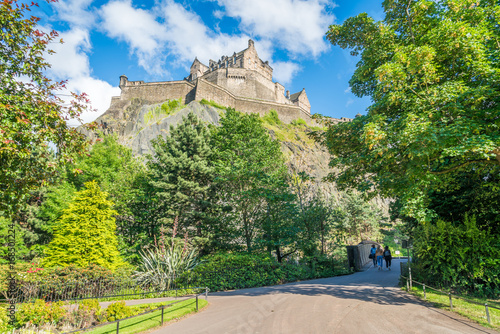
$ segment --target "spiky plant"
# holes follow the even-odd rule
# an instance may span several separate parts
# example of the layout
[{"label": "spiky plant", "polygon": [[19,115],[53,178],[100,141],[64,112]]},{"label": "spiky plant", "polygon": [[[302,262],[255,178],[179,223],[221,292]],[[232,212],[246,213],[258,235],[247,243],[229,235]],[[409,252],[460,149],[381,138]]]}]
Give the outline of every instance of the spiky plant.
[{"label": "spiky plant", "polygon": [[160,240],[160,245],[144,251],[140,253],[142,260],[138,270],[135,275],[137,281],[143,286],[149,286],[154,288],[158,291],[169,290],[174,279],[184,272],[192,269],[198,265],[199,261],[197,257],[197,248],[188,249],[187,233],[183,244],[179,243],[175,243],[175,237],[177,225],[177,218],[174,224],[174,230],[171,242],[171,246],[167,248],[164,247],[164,241],[163,234]]}]

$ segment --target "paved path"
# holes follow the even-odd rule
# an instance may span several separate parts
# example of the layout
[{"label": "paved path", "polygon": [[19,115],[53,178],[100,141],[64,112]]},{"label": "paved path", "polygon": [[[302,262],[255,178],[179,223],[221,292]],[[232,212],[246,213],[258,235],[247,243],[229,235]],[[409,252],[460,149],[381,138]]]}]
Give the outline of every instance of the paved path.
[{"label": "paved path", "polygon": [[455,333],[499,333],[475,324],[453,313],[433,308],[400,290],[397,286],[400,260],[393,260],[393,271],[378,271],[373,268],[351,275],[293,283],[284,285],[240,290],[209,294],[208,300],[211,304],[204,311],[152,332],[156,334],[224,334],[265,333],[274,334],[285,333],[290,334],[321,333],[367,333],[371,334],[382,333],[436,333],[440,334]]}]

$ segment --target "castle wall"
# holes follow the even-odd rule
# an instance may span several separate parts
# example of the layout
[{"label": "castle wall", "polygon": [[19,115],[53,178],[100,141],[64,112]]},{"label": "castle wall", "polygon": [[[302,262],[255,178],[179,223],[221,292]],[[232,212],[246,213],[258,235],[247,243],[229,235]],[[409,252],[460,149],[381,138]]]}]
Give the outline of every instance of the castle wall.
[{"label": "castle wall", "polygon": [[194,98],[189,96],[194,87],[194,84],[184,81],[159,82],[147,83],[140,81],[135,82],[133,81],[126,81],[125,85],[121,86],[121,100],[130,100],[134,98],[140,98],[151,103],[151,104],[163,102],[169,99],[175,99],[182,98],[182,103],[188,103]]},{"label": "castle wall", "polygon": [[257,113],[262,116],[269,112],[272,109],[276,110],[279,116],[280,120],[286,123],[290,123],[294,120],[301,118],[310,123],[313,121],[307,111],[295,105],[285,105],[278,103],[263,100],[239,97],[234,95],[228,90],[205,80],[199,79],[196,86],[195,99],[197,101],[201,101],[202,99],[211,100],[221,105],[228,106],[240,111],[244,110],[245,112],[252,113]]},{"label": "castle wall", "polygon": [[284,95],[284,87],[278,83],[274,83],[257,71],[240,68],[225,68],[206,73],[202,78],[212,83],[227,89],[234,95],[273,101],[281,103],[292,104]]}]

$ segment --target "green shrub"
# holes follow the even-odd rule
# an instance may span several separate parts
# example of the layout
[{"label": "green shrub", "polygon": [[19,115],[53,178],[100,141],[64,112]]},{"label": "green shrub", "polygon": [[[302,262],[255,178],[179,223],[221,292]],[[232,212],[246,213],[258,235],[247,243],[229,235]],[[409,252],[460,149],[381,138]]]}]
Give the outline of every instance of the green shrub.
[{"label": "green shrub", "polygon": [[209,105],[219,109],[226,109],[226,107],[219,104],[211,100],[209,101],[205,99],[203,99],[199,102],[204,105]]},{"label": "green shrub", "polygon": [[305,120],[301,118],[299,118],[297,119],[292,121],[291,124],[295,126],[307,126],[307,124]]},{"label": "green shrub", "polygon": [[56,325],[60,323],[66,314],[66,310],[63,306],[63,302],[58,302],[50,303],[40,299],[36,299],[35,303],[23,303],[16,314],[16,319],[19,326],[31,325],[40,326],[48,323]]},{"label": "green shrub", "polygon": [[8,324],[10,320],[10,319],[8,316],[8,311],[6,306],[0,306],[0,333],[2,333],[7,332],[10,328],[10,326]]},{"label": "green shrub", "polygon": [[266,123],[270,125],[278,125],[282,123],[279,118],[277,111],[273,109],[271,109],[268,113],[261,117],[265,124]]},{"label": "green shrub", "polygon": [[[111,294],[122,285],[123,281],[130,281],[130,270],[125,270],[113,272],[108,269],[94,265],[85,268],[81,268],[72,266],[64,267],[44,268],[38,271],[32,269],[38,266],[30,263],[16,264],[15,269],[17,273],[17,284],[25,300],[43,298],[47,300],[53,300],[94,296],[100,295]],[[6,276],[1,276],[0,287],[6,288]],[[0,266],[0,272],[7,272],[7,266]]]},{"label": "green shrub", "polygon": [[126,318],[130,316],[134,315],[134,311],[129,307],[125,305],[125,301],[121,301],[119,302],[113,303],[108,306],[106,310],[106,320],[109,321],[114,321],[120,319]]},{"label": "green shrub", "polygon": [[488,231],[481,230],[477,227],[475,218],[466,217],[464,223],[457,226],[451,223],[440,220],[433,224],[428,223],[422,226],[416,235],[415,248],[416,262],[412,268],[412,273],[415,279],[435,287],[450,289],[462,294],[469,294],[479,297],[497,298],[500,293],[500,240]]}]

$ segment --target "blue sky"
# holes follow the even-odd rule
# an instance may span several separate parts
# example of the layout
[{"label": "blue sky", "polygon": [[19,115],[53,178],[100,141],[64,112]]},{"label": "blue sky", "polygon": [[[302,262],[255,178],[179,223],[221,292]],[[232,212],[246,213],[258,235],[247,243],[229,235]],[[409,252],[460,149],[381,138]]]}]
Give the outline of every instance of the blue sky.
[{"label": "blue sky", "polygon": [[46,30],[53,29],[59,32],[65,43],[50,45],[57,54],[47,57],[52,66],[49,72],[50,77],[59,80],[68,80],[69,90],[88,93],[97,112],[83,114],[84,121],[91,121],[104,112],[109,105],[111,96],[119,95],[119,75],[126,74],[130,80],[158,81],[181,80],[188,75],[190,66],[195,56],[207,65],[209,59],[217,60],[223,55],[229,55],[247,48],[248,38],[253,39],[261,60],[269,61],[274,70],[274,80],[283,84],[292,94],[305,88],[311,103],[311,112],[333,117],[353,117],[358,113],[365,114],[370,102],[369,98],[358,98],[351,93],[348,82],[355,68],[357,59],[349,55],[349,51],[332,46],[324,37],[330,24],[340,24],[347,18],[365,11],[377,20],[384,18],[380,0],[361,0],[357,1],[339,0],[198,0],[193,1],[171,0],[138,1],[126,0],[96,1],[88,0],[62,0],[55,4],[42,4],[33,14],[41,17],[40,25]]}]

